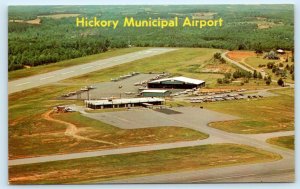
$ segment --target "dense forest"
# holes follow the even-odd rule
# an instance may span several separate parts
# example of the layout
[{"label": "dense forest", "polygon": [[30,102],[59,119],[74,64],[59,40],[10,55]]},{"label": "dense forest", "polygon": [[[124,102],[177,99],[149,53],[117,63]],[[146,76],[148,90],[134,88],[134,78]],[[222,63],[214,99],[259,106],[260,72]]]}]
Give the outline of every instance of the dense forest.
[{"label": "dense forest", "polygon": [[[198,47],[219,48],[231,50],[238,49],[262,50],[266,51],[279,48],[290,50],[294,49],[294,9],[293,5],[180,5],[164,6],[159,6],[10,6],[8,15],[9,19],[9,44],[8,61],[9,67],[9,71],[23,68],[26,66],[34,66],[56,62],[63,60],[104,52],[111,48],[122,48],[133,46],[184,47]],[[117,29],[109,28],[84,28],[76,27],[75,20],[75,13],[79,16],[91,18],[96,16],[102,19],[117,19],[121,21],[127,16],[131,16],[137,19],[159,18],[170,19],[176,16],[180,19],[187,16],[192,18],[207,19],[213,19],[222,18],[224,21],[224,26],[220,28],[211,27],[203,28],[185,28],[181,27],[173,28],[134,28],[118,27]],[[59,14],[74,14],[73,16],[59,16]]]}]

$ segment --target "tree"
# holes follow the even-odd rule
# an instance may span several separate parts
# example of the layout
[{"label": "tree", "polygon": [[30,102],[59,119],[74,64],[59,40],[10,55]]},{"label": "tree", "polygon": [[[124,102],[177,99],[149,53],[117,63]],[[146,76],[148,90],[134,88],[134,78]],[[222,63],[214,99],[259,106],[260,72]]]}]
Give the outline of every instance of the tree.
[{"label": "tree", "polygon": [[266,84],[269,85],[271,84],[272,80],[270,76],[266,79]]},{"label": "tree", "polygon": [[227,84],[230,83],[230,80],[226,78],[223,78],[223,83]]},{"label": "tree", "polygon": [[284,86],[284,82],[282,78],[280,78],[277,82],[278,85],[280,86]]},{"label": "tree", "polygon": [[257,71],[255,69],[253,73],[253,77],[255,80],[258,76]]},{"label": "tree", "polygon": [[268,61],[267,66],[268,69],[272,69],[275,63],[273,62],[269,62]]},{"label": "tree", "polygon": [[259,71],[258,75],[258,79],[262,79],[263,78],[261,73]]},{"label": "tree", "polygon": [[254,46],[256,47],[254,47],[256,55],[257,54],[258,55],[263,53],[262,46],[260,42],[258,44],[257,42]]},{"label": "tree", "polygon": [[223,82],[224,81],[220,78],[218,78],[217,81],[218,84],[222,84]]},{"label": "tree", "polygon": [[230,79],[231,77],[231,73],[225,73],[225,78]]},{"label": "tree", "polygon": [[226,63],[225,59],[221,57],[220,60],[221,64],[225,64]]}]

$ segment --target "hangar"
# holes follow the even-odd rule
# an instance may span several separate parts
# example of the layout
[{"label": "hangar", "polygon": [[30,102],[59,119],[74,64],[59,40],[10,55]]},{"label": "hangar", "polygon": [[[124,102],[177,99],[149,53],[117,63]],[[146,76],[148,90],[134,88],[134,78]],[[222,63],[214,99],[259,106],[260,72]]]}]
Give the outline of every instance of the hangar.
[{"label": "hangar", "polygon": [[117,108],[126,107],[142,106],[147,107],[153,105],[161,105],[163,104],[165,100],[161,98],[150,97],[146,97],[144,98],[126,98],[118,99],[98,100],[85,100],[85,103],[86,107],[94,109]]},{"label": "hangar", "polygon": [[205,85],[205,81],[201,80],[194,79],[185,77],[174,77],[172,78],[167,78],[156,80],[155,80],[148,82],[148,88],[161,88],[178,89],[188,89],[204,87]]}]

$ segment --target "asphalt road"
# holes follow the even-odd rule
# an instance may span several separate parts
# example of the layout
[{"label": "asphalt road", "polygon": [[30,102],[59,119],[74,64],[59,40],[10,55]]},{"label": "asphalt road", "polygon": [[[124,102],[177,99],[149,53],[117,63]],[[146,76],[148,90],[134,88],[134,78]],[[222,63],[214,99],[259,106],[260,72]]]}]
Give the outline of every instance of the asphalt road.
[{"label": "asphalt road", "polygon": [[10,94],[28,89],[55,82],[73,77],[85,74],[118,65],[149,57],[153,56],[176,50],[175,48],[153,48],[144,50],[110,58],[96,61],[89,63],[79,65],[70,67],[63,69],[42,74],[28,77],[8,82],[8,94]]}]

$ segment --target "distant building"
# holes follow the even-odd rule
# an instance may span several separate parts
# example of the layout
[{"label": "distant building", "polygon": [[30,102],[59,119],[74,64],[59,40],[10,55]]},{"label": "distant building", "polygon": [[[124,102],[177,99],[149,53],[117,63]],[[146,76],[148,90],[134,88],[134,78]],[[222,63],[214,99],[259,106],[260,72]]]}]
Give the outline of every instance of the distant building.
[{"label": "distant building", "polygon": [[284,50],[280,49],[279,50],[278,48],[277,53],[282,54],[286,53],[285,52]]},{"label": "distant building", "polygon": [[148,88],[160,88],[177,89],[188,89],[204,87],[205,85],[205,81],[201,80],[194,79],[185,77],[174,77],[172,78],[167,78],[156,80],[155,80],[148,82]]},{"label": "distant building", "polygon": [[161,98],[149,97],[145,97],[143,98],[126,98],[120,99],[102,100],[86,100],[85,103],[86,107],[94,109],[116,108],[126,107],[130,107],[141,106],[148,107],[151,105],[161,105],[163,104],[165,100]]},{"label": "distant building", "polygon": [[171,92],[167,90],[143,90],[142,92],[141,90],[141,95],[144,97],[163,97],[170,96]]}]

